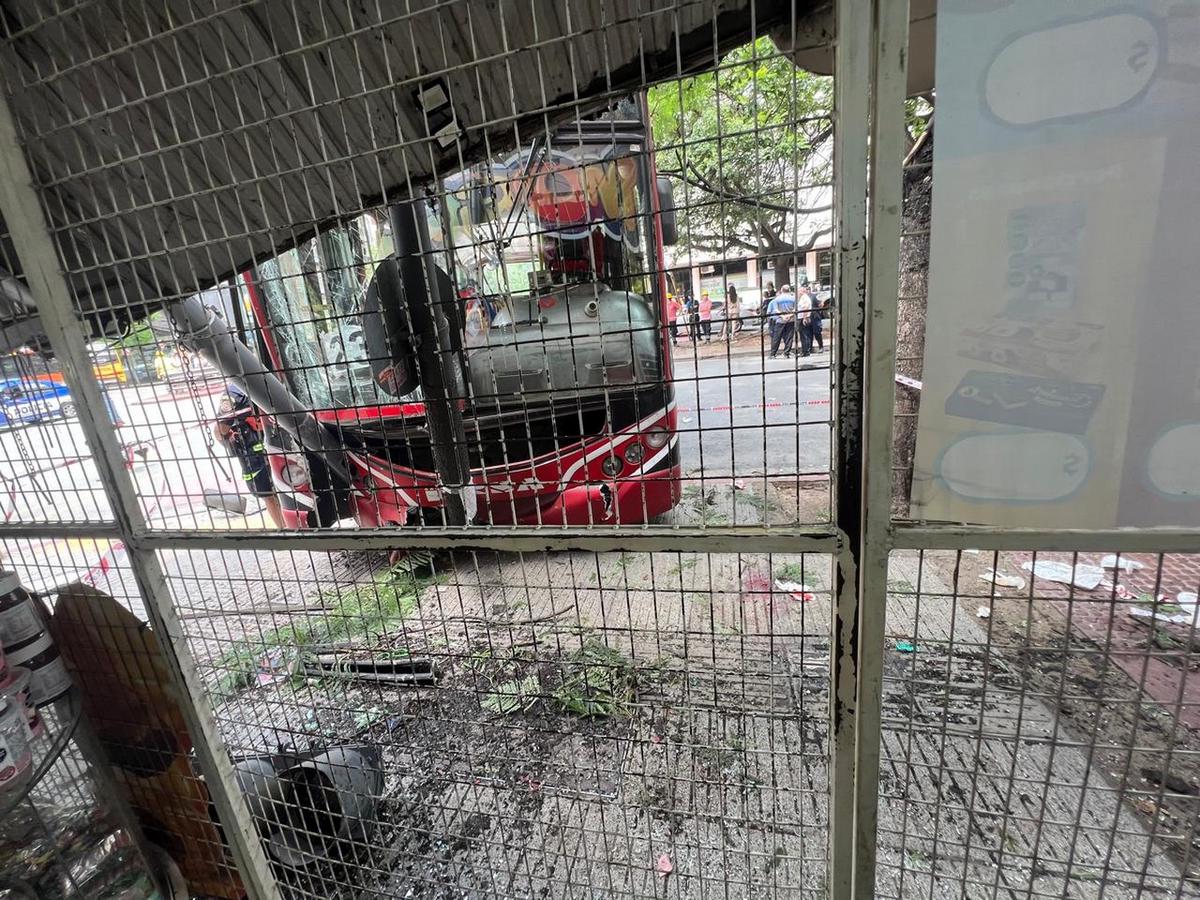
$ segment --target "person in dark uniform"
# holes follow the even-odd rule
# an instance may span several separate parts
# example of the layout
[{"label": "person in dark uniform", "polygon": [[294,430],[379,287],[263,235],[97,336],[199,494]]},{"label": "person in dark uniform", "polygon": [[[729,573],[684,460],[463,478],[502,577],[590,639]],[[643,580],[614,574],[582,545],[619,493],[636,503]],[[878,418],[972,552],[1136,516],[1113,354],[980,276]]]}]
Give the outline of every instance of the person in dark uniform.
[{"label": "person in dark uniform", "polygon": [[261,500],[276,527],[284,528],[280,502],[275,490],[265,448],[262,421],[244,391],[234,383],[229,382],[218,408],[214,429],[215,437],[229,453],[238,459],[242,472],[242,477],[250,493]]},{"label": "person in dark uniform", "polygon": [[685,298],[685,308],[689,326],[689,332],[693,345],[698,345],[701,338],[701,320],[698,300],[689,294]]}]

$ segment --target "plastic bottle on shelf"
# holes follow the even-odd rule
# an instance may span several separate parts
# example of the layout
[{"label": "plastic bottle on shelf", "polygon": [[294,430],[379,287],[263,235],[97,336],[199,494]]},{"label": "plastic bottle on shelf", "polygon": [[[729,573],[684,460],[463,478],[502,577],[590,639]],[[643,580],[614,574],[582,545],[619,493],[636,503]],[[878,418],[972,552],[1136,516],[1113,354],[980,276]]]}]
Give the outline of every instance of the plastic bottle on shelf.
[{"label": "plastic bottle on shelf", "polygon": [[[59,699],[70,689],[72,682],[60,652],[48,633],[41,631],[32,638],[6,650],[8,667],[24,667],[30,671],[29,694],[34,705],[39,707]],[[5,675],[0,684],[4,683]]]},{"label": "plastic bottle on shelf", "polygon": [[18,788],[27,782],[32,772],[32,737],[23,709],[10,699],[6,698],[0,706],[0,791],[8,791]]},{"label": "plastic bottle on shelf", "polygon": [[26,667],[9,667],[7,678],[0,682],[0,699],[13,703],[23,710],[33,738],[40,738],[45,732],[45,726],[38,711],[30,695],[31,672]]},{"label": "plastic bottle on shelf", "polygon": [[21,584],[19,576],[13,572],[0,570],[0,645],[6,648],[25,642],[42,631],[43,625],[32,596]]}]

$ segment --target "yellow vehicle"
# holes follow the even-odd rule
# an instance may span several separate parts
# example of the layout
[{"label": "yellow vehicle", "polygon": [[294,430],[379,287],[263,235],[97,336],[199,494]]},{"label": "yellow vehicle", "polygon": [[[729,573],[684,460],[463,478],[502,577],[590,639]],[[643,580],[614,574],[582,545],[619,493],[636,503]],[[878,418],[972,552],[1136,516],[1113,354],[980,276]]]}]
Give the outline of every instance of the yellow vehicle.
[{"label": "yellow vehicle", "polygon": [[91,352],[93,363],[93,371],[98,381],[123,383],[127,380],[127,376],[124,365],[119,356],[114,350],[106,345],[93,345]]}]

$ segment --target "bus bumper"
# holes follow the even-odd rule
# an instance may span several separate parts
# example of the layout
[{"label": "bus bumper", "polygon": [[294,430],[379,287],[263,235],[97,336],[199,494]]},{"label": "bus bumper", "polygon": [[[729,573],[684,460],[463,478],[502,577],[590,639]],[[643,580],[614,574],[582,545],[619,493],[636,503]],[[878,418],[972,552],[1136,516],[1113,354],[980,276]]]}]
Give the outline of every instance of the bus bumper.
[{"label": "bus bumper", "polygon": [[516,518],[515,525],[534,525],[583,526],[593,524],[644,524],[669,511],[678,503],[681,495],[681,468],[677,465],[645,475],[636,480],[571,486],[560,492],[549,505]]},{"label": "bus bumper", "polygon": [[[483,491],[477,492],[481,499],[475,519],[476,524],[515,525],[577,526],[645,523],[673,508],[681,498],[681,467],[675,464],[633,479],[571,484],[563,490],[514,500],[492,493],[487,503],[482,501]],[[359,493],[351,501],[354,518],[363,528],[410,523],[410,509],[395,491],[375,489],[370,496]],[[425,523],[433,527],[441,523],[437,507],[424,507],[421,513]],[[296,524],[285,509],[286,526],[303,528],[305,524]]]}]

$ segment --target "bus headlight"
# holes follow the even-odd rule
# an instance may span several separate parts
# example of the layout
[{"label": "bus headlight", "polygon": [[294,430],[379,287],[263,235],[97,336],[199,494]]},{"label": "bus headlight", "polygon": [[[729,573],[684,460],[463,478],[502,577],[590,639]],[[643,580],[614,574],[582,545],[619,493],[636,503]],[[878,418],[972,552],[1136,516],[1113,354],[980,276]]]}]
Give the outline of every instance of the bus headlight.
[{"label": "bus headlight", "polygon": [[620,474],[623,468],[621,460],[615,456],[610,456],[604,460],[601,467],[604,474],[614,478]]},{"label": "bus headlight", "polygon": [[642,437],[643,440],[648,447],[652,449],[660,449],[668,443],[670,435],[666,429],[662,428],[654,428],[645,432]]},{"label": "bus headlight", "polygon": [[310,477],[306,461],[301,457],[289,456],[282,465],[279,474],[279,479],[286,485],[292,488],[298,488],[308,484]]},{"label": "bus headlight", "polygon": [[641,444],[635,441],[631,441],[625,448],[623,454],[626,462],[632,465],[637,465],[645,458],[645,450]]}]

